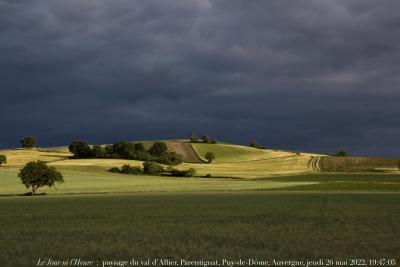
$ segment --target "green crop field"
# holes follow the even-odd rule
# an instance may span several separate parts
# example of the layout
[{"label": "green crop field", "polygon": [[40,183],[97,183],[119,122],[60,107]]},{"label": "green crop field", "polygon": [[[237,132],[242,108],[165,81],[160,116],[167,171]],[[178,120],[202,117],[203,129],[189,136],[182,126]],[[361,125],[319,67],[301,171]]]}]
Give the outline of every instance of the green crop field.
[{"label": "green crop field", "polygon": [[100,267],[102,260],[160,259],[213,260],[230,259],[285,260],[371,258],[396,258],[400,249],[400,194],[344,194],[251,192],[233,193],[163,193],[124,195],[61,196],[15,197],[0,198],[1,211],[0,226],[4,231],[0,231],[0,266],[36,266],[38,259],[64,260],[74,258],[98,261]]}]

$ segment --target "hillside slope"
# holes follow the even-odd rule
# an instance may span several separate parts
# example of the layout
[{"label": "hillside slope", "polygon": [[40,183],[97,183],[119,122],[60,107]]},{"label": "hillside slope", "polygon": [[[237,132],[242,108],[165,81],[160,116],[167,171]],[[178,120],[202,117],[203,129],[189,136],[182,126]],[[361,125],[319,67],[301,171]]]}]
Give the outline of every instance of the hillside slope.
[{"label": "hillside slope", "polygon": [[54,162],[68,159],[72,154],[66,150],[61,148],[57,148],[43,149],[38,148],[36,149],[16,149],[0,150],[0,154],[7,156],[7,166],[20,166],[26,164],[27,162],[34,161],[38,160],[48,162]]},{"label": "hillside slope", "polygon": [[288,151],[265,149],[257,149],[257,148],[228,144],[217,144],[191,143],[193,149],[202,160],[206,161],[204,157],[207,152],[212,152],[216,158],[211,164],[193,165],[195,164],[184,164],[197,169],[200,175],[204,175],[209,174],[224,177],[247,178],[262,178],[280,175],[289,175],[316,172],[319,171],[310,165],[312,158],[320,155],[304,153],[296,153]]},{"label": "hillside slope", "polygon": [[227,144],[214,144],[196,143],[192,143],[191,145],[198,156],[200,158],[206,162],[205,155],[208,152],[212,152],[216,157],[213,163],[229,163],[260,160],[275,158],[279,158],[291,156],[295,156],[297,154],[291,152],[274,150],[268,149],[258,149],[256,148],[237,145]]},{"label": "hillside slope", "polygon": [[166,143],[169,151],[174,151],[179,154],[183,156],[184,162],[191,163],[203,163],[203,161],[197,154],[193,148],[190,144],[190,143],[183,141],[167,141]]}]

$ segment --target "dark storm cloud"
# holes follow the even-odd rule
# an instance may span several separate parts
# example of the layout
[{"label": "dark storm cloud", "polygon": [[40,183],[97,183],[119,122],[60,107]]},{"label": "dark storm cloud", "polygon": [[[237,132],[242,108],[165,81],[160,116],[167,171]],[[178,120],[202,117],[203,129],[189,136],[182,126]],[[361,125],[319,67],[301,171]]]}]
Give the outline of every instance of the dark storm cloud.
[{"label": "dark storm cloud", "polygon": [[344,147],[355,154],[398,155],[400,127],[398,123],[400,115],[399,64],[400,18],[398,1],[305,1],[208,1],[204,0],[192,1],[142,1],[122,0],[114,1],[0,0],[0,108],[2,147],[16,146],[20,136],[33,134],[39,137],[41,145],[62,145],[75,138],[104,143],[122,139],[181,138],[193,131],[200,133],[207,132],[225,141],[247,143],[253,138],[268,146],[299,150],[331,152]]}]

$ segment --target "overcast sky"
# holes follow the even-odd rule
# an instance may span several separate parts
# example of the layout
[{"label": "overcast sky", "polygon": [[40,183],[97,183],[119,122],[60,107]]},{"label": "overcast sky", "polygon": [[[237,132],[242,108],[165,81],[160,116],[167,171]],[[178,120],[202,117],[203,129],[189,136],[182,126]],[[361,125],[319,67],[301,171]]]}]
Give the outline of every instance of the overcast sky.
[{"label": "overcast sky", "polygon": [[17,147],[21,136],[33,135],[38,138],[40,147],[64,145],[77,138],[94,143],[110,143],[116,140],[134,140],[187,137],[191,132],[206,133],[221,141],[248,144],[253,138],[268,147],[305,151],[330,152],[345,149],[354,154],[400,156],[400,1],[352,0],[298,0],[294,1],[234,0],[162,0],[156,1],[112,0],[0,0],[0,147]]}]

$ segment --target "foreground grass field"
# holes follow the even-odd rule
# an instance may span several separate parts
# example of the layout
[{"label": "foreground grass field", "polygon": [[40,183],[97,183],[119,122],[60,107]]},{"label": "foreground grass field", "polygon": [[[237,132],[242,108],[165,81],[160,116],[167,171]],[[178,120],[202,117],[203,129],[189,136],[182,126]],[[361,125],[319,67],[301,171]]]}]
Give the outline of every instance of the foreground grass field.
[{"label": "foreground grass field", "polygon": [[355,258],[398,258],[400,249],[400,194],[376,193],[372,194],[247,192],[232,193],[162,193],[127,195],[56,196],[28,197],[0,197],[1,212],[0,227],[8,231],[0,231],[0,266],[35,266],[39,258],[59,260],[73,258],[101,260],[162,258],[195,260],[204,259],[214,260],[221,259],[254,259],[265,260],[278,259],[282,260],[332,258],[338,259]]}]

